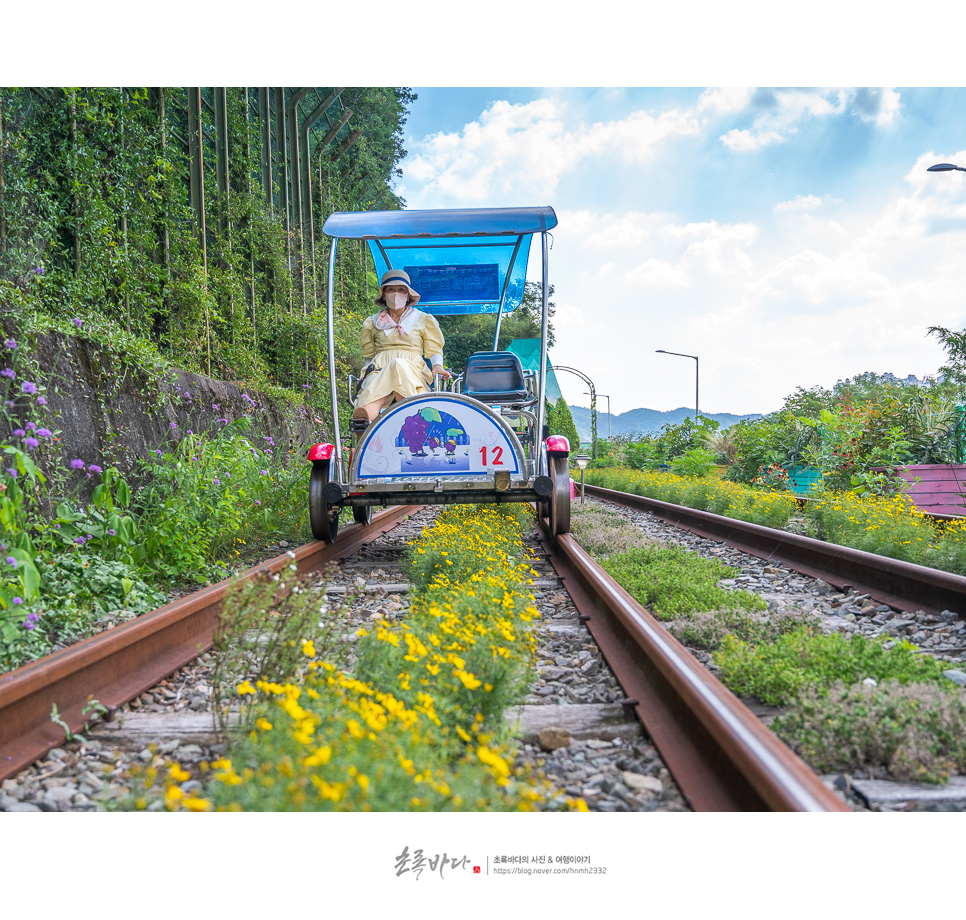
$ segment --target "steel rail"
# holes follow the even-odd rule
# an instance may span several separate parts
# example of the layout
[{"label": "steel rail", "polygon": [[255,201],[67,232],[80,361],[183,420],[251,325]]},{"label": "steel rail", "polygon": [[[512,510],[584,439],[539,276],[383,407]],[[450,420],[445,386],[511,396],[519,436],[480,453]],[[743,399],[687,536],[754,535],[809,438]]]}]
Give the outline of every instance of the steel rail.
[{"label": "steel rail", "polygon": [[703,537],[723,542],[765,560],[780,562],[799,572],[822,580],[840,589],[852,588],[894,608],[910,612],[921,610],[928,614],[939,614],[947,609],[966,616],[966,577],[911,563],[674,504],[587,484],[587,494],[631,508],[652,512],[660,519]]},{"label": "steel rail", "polygon": [[689,803],[697,811],[850,811],[821,781],[814,772],[757,719],[745,705],[707,671],[668,631],[615,581],[568,535],[561,535],[551,544],[546,523],[542,522],[544,544],[556,571],[629,699],[637,715]]},{"label": "steel rail", "polygon": [[0,675],[0,780],[8,778],[43,756],[46,751],[64,741],[64,731],[50,720],[53,705],[73,732],[80,731],[85,721],[82,710],[92,697],[112,712],[211,648],[217,616],[229,588],[264,574],[278,574],[294,561],[299,575],[316,571],[351,554],[396,526],[406,515],[420,510],[414,506],[400,506],[373,517],[371,525],[348,525],[333,544],[314,542],[294,550],[294,560],[288,553],[251,568],[238,577],[228,579],[8,673]]}]

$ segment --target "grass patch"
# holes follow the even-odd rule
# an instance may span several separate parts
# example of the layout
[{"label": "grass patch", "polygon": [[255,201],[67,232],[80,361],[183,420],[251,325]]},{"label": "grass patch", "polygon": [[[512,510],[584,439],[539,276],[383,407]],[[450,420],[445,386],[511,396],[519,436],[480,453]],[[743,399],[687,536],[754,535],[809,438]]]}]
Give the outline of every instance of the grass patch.
[{"label": "grass patch", "polygon": [[766,602],[756,595],[744,590],[728,590],[719,586],[717,582],[736,573],[736,569],[716,560],[709,560],[678,547],[661,545],[649,545],[612,556],[602,561],[603,567],[640,603],[660,618],[668,619],[704,611],[723,609],[752,611],[768,609]]},{"label": "grass patch", "polygon": [[887,651],[881,642],[858,635],[847,638],[837,633],[821,636],[811,626],[804,625],[778,637],[774,643],[753,644],[734,636],[725,636],[715,657],[724,683],[737,695],[752,695],[771,705],[781,705],[791,702],[811,687],[826,691],[838,680],[849,686],[871,677],[877,681],[896,679],[903,685],[918,682],[942,682],[943,665],[931,658],[919,655],[911,644],[902,642]]},{"label": "grass patch", "polygon": [[655,543],[645,534],[642,529],[630,523],[617,512],[600,504],[591,503],[572,506],[571,533],[583,548],[596,557],[603,558]]},{"label": "grass patch", "polygon": [[572,532],[577,541],[589,552],[600,560],[603,567],[640,603],[661,618],[680,617],[711,610],[748,611],[767,609],[766,603],[755,595],[743,590],[726,590],[718,585],[719,580],[736,574],[737,570],[717,560],[709,560],[684,549],[659,543],[646,536],[641,528],[630,523],[617,512],[596,503],[574,508],[572,519]]},{"label": "grass patch", "polygon": [[825,691],[808,688],[788,711],[772,723],[772,729],[815,769],[822,772],[851,771],[878,766],[886,767],[895,780],[942,783],[954,772],[966,773],[966,704],[960,691],[931,683],[902,684],[898,679],[890,679],[875,687],[863,685],[850,686],[838,681]]}]

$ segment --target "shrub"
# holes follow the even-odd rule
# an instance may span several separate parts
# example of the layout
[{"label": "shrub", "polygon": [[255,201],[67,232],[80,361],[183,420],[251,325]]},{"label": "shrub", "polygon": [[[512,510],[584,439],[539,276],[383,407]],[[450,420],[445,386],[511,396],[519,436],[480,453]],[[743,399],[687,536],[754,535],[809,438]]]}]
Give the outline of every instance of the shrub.
[{"label": "shrub", "polygon": [[689,617],[672,621],[667,628],[687,645],[712,650],[719,648],[725,637],[730,635],[754,645],[772,642],[803,625],[816,625],[815,618],[804,616],[798,609],[783,608],[777,611],[763,614],[731,609],[698,612]]}]

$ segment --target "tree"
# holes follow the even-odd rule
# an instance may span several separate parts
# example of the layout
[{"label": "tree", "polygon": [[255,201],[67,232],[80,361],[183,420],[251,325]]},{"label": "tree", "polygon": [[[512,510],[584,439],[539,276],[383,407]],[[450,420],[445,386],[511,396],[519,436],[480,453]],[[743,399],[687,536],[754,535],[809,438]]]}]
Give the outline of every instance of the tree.
[{"label": "tree", "polygon": [[966,386],[966,329],[958,332],[937,326],[930,326],[927,333],[937,337],[947,353],[947,364],[939,370],[946,380],[958,387]]},{"label": "tree", "polygon": [[572,451],[578,450],[580,445],[580,439],[568,405],[561,395],[554,407],[550,410],[547,416],[547,426],[551,435],[559,435],[567,437],[570,443]]}]

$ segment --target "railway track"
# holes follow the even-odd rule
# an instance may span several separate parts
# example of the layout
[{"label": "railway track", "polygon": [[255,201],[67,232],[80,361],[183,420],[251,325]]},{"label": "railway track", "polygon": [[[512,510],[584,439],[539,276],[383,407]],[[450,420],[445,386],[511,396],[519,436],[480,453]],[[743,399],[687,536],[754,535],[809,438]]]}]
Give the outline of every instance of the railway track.
[{"label": "railway track", "polygon": [[781,563],[803,574],[819,579],[839,589],[867,595],[880,603],[899,610],[937,615],[950,611],[966,614],[966,577],[730,518],[623,492],[587,485],[586,494],[626,507],[652,513],[661,520],[706,538],[725,542],[729,545],[765,560]]},{"label": "railway track", "polygon": [[[554,547],[544,535],[533,534],[538,558],[535,590],[542,613],[538,651],[540,677],[525,705],[511,715],[519,722],[519,758],[540,763],[550,779],[597,810],[847,810],[847,806],[669,634],[601,570],[571,537],[562,537]],[[127,765],[155,762],[170,752],[188,765],[221,752],[205,693],[215,615],[225,591],[224,582],[0,678],[0,807],[14,799],[12,810],[92,810],[101,793],[124,792]],[[407,586],[396,567],[404,547],[398,537],[391,547],[377,541],[416,509],[402,507],[376,517],[371,527],[348,527],[333,546],[314,543],[293,552],[299,574],[319,570],[339,559],[346,560],[319,588],[333,595],[353,593],[362,599],[351,612],[350,627],[380,616],[390,620],[405,615]],[[85,744],[64,745],[64,732],[49,720],[54,703],[73,732],[84,724],[83,707],[92,695],[116,718],[95,729]],[[290,553],[249,571],[244,577],[280,570],[294,561]],[[421,529],[435,511],[423,510],[408,525]]]}]

